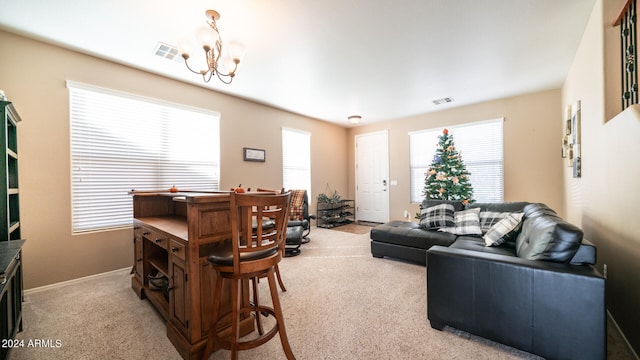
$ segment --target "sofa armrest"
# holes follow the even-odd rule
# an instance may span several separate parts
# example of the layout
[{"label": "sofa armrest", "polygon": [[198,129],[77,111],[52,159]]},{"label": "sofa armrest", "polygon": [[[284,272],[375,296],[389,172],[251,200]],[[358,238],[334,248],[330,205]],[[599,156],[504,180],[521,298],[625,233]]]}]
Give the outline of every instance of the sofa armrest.
[{"label": "sofa armrest", "polygon": [[470,250],[433,246],[427,253],[427,295],[428,317],[433,327],[440,329],[447,325],[548,358],[606,359],[606,327],[605,280],[593,267],[522,259],[512,256],[478,252]]}]

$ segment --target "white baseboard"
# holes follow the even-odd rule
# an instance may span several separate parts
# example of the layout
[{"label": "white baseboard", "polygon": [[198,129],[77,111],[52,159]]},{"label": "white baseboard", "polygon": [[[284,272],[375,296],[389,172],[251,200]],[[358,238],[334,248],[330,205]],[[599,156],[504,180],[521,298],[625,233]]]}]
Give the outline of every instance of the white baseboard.
[{"label": "white baseboard", "polygon": [[124,268],[102,273],[79,278],[43,286],[24,290],[24,295],[27,295],[44,291],[78,283],[86,281],[92,280],[114,274],[114,273],[125,272],[125,270],[128,274],[131,270],[131,267]]}]

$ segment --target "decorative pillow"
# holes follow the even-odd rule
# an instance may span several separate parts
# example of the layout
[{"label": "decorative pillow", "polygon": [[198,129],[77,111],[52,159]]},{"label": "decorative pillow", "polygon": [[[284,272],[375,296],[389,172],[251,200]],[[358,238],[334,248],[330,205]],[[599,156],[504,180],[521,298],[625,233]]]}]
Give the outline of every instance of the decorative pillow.
[{"label": "decorative pillow", "polygon": [[467,210],[454,212],[454,217],[455,227],[446,227],[440,228],[440,232],[441,231],[452,233],[458,235],[482,235],[482,231],[480,227],[480,223],[479,218],[480,208],[475,208]]},{"label": "decorative pillow", "polygon": [[486,246],[498,246],[506,241],[515,239],[521,227],[521,221],[525,213],[507,213],[506,217],[505,217],[488,230],[486,234],[483,237]]},{"label": "decorative pillow", "polygon": [[421,228],[429,230],[430,229],[437,229],[443,227],[451,227],[455,225],[454,218],[454,206],[451,204],[442,204],[430,207],[421,210],[420,215],[420,220],[419,224]]},{"label": "decorative pillow", "polygon": [[479,214],[480,227],[484,235],[488,231],[496,224],[507,216],[509,212],[484,211],[482,210]]}]

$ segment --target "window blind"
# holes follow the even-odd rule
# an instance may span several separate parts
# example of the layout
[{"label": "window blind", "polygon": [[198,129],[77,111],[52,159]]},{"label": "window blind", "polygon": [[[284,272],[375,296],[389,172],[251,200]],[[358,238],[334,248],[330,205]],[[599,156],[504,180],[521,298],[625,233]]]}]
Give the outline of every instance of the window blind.
[{"label": "window blind", "polygon": [[[454,126],[447,128],[454,138],[454,143],[462,158],[467,170],[471,174],[470,179],[474,192],[473,198],[477,202],[502,202],[504,197],[503,148],[503,118],[477,122]],[[433,160],[438,142],[438,137],[442,132],[443,128],[437,128],[410,133],[411,202],[420,203],[424,198],[424,187],[425,175]]]},{"label": "window blind", "polygon": [[286,190],[293,189],[305,189],[309,198],[311,199],[311,175],[310,152],[310,143],[311,133],[293,129],[283,128],[282,133],[283,163],[283,185]]},{"label": "window blind", "polygon": [[189,107],[71,82],[67,82],[70,102],[72,225],[73,233],[101,230],[130,226],[133,218],[132,200],[127,191],[169,189],[173,184],[181,189],[198,190],[219,190],[219,113]]}]

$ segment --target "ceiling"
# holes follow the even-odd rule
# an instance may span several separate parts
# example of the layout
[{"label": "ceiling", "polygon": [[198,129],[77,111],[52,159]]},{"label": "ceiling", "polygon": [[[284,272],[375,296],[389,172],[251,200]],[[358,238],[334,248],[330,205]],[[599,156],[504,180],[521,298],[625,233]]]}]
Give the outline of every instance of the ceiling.
[{"label": "ceiling", "polygon": [[[347,117],[355,114],[363,116],[360,125],[406,117],[536,91],[560,87],[566,76],[594,4],[594,0],[309,0],[91,0],[0,0],[0,28],[152,72],[303,115],[349,127]],[[182,63],[153,55],[159,42],[177,46],[179,41],[192,36],[198,26],[206,25],[204,11],[215,8],[221,15],[218,26],[225,44],[233,41],[243,44],[245,53],[233,83],[227,86],[214,79],[206,85],[200,76],[189,72]],[[451,97],[452,102],[436,105],[433,100]]]}]

